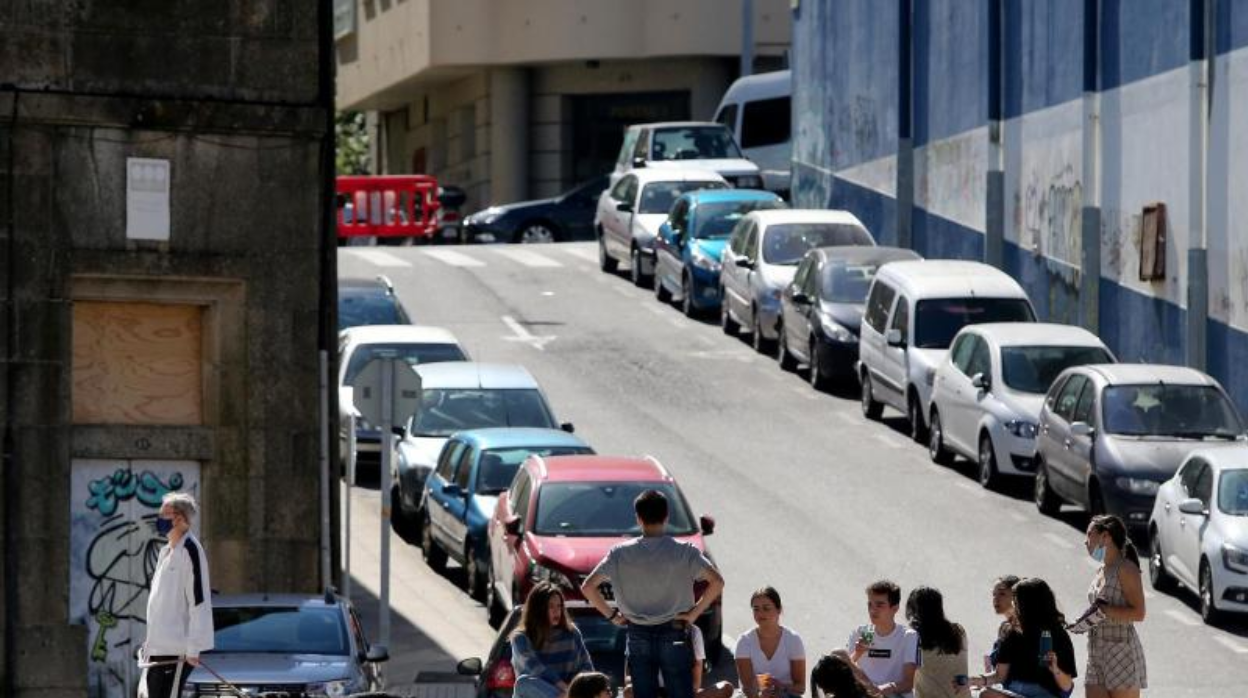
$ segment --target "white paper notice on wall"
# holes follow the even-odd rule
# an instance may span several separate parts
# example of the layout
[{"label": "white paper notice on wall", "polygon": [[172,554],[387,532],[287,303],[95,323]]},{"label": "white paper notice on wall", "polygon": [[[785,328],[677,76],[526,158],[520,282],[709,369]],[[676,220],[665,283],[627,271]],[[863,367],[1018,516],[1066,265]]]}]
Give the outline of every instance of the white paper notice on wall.
[{"label": "white paper notice on wall", "polygon": [[126,239],[168,241],[170,236],[170,161],[162,159],[136,158],[127,158],[127,179],[126,183],[127,199]]}]

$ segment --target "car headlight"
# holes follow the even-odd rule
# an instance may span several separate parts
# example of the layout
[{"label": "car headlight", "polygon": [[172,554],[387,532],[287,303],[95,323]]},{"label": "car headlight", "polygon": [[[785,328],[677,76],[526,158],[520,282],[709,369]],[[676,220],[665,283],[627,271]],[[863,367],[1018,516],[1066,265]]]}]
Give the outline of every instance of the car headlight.
[{"label": "car headlight", "polygon": [[1222,554],[1224,565],[1227,569],[1242,573],[1248,574],[1248,551],[1237,547],[1229,543],[1224,543],[1222,547]]},{"label": "car headlight", "polygon": [[1115,482],[1119,488],[1135,495],[1154,495],[1158,492],[1159,484],[1155,481],[1143,478],[1127,477],[1117,477]]},{"label": "car headlight", "polygon": [[307,696],[331,698],[342,698],[347,695],[348,691],[349,680],[340,680],[321,683],[312,683],[307,686]]},{"label": "car headlight", "polygon": [[741,175],[736,178],[736,184],[738,188],[761,188],[763,185],[763,181],[761,177],[757,175]]},{"label": "car headlight", "polygon": [[1024,439],[1035,439],[1037,434],[1038,427],[1035,423],[1024,420],[1010,420],[1004,423],[1005,430],[1016,437]]},{"label": "car headlight", "polygon": [[479,225],[488,225],[494,222],[503,215],[503,211],[495,208],[488,208],[471,216],[471,223]]},{"label": "car headlight", "polygon": [[852,332],[838,323],[828,315],[820,314],[820,323],[823,331],[827,337],[836,342],[847,343],[853,342],[856,338]]},{"label": "car headlight", "polygon": [[542,565],[532,564],[530,572],[532,578],[536,581],[545,581],[557,586],[569,589],[573,589],[577,588],[566,574],[559,571]]},{"label": "car headlight", "polygon": [[719,272],[721,268],[721,264],[719,260],[715,259],[699,250],[695,250],[691,255],[691,261],[694,266],[712,272]]}]

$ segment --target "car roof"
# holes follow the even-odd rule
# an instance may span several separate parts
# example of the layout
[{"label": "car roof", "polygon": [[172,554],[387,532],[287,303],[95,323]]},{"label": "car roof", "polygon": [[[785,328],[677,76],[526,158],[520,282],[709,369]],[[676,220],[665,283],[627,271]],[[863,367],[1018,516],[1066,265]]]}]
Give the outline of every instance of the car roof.
[{"label": "car roof", "polygon": [[732,83],[721,100],[721,104],[753,101],[760,99],[765,99],[790,95],[792,88],[792,73],[788,69],[756,74],[740,78]]},{"label": "car roof", "polygon": [[588,444],[576,435],[557,429],[518,427],[500,427],[469,430],[456,433],[453,438],[482,450],[500,448],[567,447],[581,447],[588,448]]},{"label": "car roof", "polygon": [[690,127],[709,126],[727,128],[715,121],[667,121],[665,122],[654,122],[630,125],[629,128],[638,129],[648,129],[652,130],[670,128]]},{"label": "car roof", "polygon": [[390,295],[393,289],[388,279],[384,277],[367,278],[350,277],[338,279],[337,283],[340,294],[345,291],[355,295],[361,295],[367,292],[373,292],[383,295]]},{"label": "car roof", "polygon": [[530,462],[538,462],[541,479],[548,481],[583,482],[616,482],[623,481],[646,482],[672,482],[672,478],[656,459],[645,457],[630,457],[595,455],[569,455],[538,458],[531,457]]},{"label": "car roof", "polygon": [[447,329],[433,326],[415,325],[362,325],[344,329],[340,333],[340,337],[358,344],[406,343],[417,344],[459,344],[457,338]]},{"label": "car roof", "polygon": [[963,331],[977,333],[999,346],[1076,346],[1105,347],[1104,343],[1093,333],[1083,328],[1066,324],[1029,322],[1006,322],[969,325]]},{"label": "car roof", "polygon": [[631,175],[636,177],[639,185],[643,186],[654,182],[705,181],[727,184],[726,180],[716,172],[703,168],[687,166],[633,168],[626,172],[624,176]]},{"label": "car roof", "polygon": [[526,369],[518,365],[495,364],[472,362],[437,362],[417,365],[413,368],[420,375],[422,389],[455,388],[512,389],[539,389],[537,382]]},{"label": "car roof", "polygon": [[719,189],[715,190],[700,190],[684,193],[682,197],[688,198],[691,204],[696,205],[707,203],[716,203],[746,201],[782,201],[781,197],[773,192],[754,189]]},{"label": "car roof", "polygon": [[852,213],[846,210],[824,209],[770,209],[750,212],[748,215],[755,217],[760,225],[764,226],[792,223],[824,223],[856,225],[865,229],[865,225]]},{"label": "car roof", "polygon": [[876,283],[886,281],[910,294],[930,298],[970,296],[996,298],[1028,298],[1021,286],[1010,276],[999,269],[983,263],[963,260],[917,260],[892,262],[881,267],[874,278]]},{"label": "car roof", "polygon": [[881,264],[894,261],[909,260],[919,260],[923,258],[912,250],[903,248],[883,246],[830,246],[813,249],[809,254],[819,257],[821,262],[832,260],[844,261],[853,264]]},{"label": "car roof", "polygon": [[1159,364],[1131,363],[1122,363],[1118,364],[1096,364],[1082,367],[1102,377],[1109,385],[1124,385],[1161,383],[1187,385],[1217,385],[1216,380],[1193,368],[1182,366]]},{"label": "car roof", "polygon": [[286,593],[267,594],[263,593],[240,593],[238,594],[214,594],[212,598],[212,604],[214,608],[237,607],[288,607],[292,606],[305,607],[338,607],[344,600],[334,596],[334,603],[327,603],[325,595],[317,595]]}]

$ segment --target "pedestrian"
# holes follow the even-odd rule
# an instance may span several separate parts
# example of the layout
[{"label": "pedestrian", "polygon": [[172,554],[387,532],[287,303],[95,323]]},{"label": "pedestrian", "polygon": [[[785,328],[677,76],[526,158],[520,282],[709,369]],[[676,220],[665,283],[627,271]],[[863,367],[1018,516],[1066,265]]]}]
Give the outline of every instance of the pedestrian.
[{"label": "pedestrian", "polygon": [[569,684],[567,694],[569,698],[612,698],[611,683],[608,675],[595,671],[578,673]]},{"label": "pedestrian", "polygon": [[[728,681],[721,681],[704,688],[702,684],[705,672],[706,655],[704,637],[699,627],[695,624],[689,627],[690,635],[690,642],[694,660],[692,666],[692,679],[695,698],[731,698],[736,688]],[[626,683],[623,693],[623,698],[634,698],[633,689],[626,667],[625,676]],[[660,695],[665,693],[662,674],[659,674]]]},{"label": "pedestrian", "polygon": [[581,635],[566,613],[564,595],[560,588],[548,582],[538,582],[530,592],[524,604],[520,625],[511,635],[512,661],[516,676],[513,692],[516,698],[563,698],[567,695],[570,681],[580,672],[593,671],[592,661]]},{"label": "pedestrian", "polygon": [[172,492],[164,495],[155,524],[157,533],[165,537],[166,543],[159,552],[148,596],[146,615],[146,637],[140,652],[140,662],[144,667],[140,681],[148,698],[179,697],[193,668],[200,665],[200,654],[214,647],[214,632],[208,562],[201,543],[191,532],[192,522],[199,509],[194,497],[187,493]]},{"label": "pedestrian", "polygon": [[806,659],[803,641],[798,634],[780,623],[783,608],[780,595],[773,587],[768,586],[755,591],[750,601],[756,627],[741,635],[736,646],[735,661],[742,690],[748,698],[771,698],[787,696],[800,696],[805,693],[806,671]]},{"label": "pedestrian", "polygon": [[[693,660],[689,629],[720,595],[724,585],[723,578],[702,552],[692,544],[678,541],[667,534],[668,504],[666,497],[658,490],[646,490],[635,499],[634,508],[642,536],[615,545],[585,580],[581,589],[587,601],[615,624],[627,628],[627,664],[636,698],[658,698],[658,676],[662,674],[668,698],[694,698],[690,667]],[[617,607],[613,608],[607,604],[598,586],[610,581]],[[700,581],[707,583],[702,596],[694,602],[694,584]]]},{"label": "pedestrian", "polygon": [[905,614],[910,628],[917,632],[919,637],[920,657],[914,688],[915,698],[954,698],[960,695],[969,695],[968,675],[967,640],[965,631],[961,626],[948,620],[944,611],[942,594],[934,588],[922,586],[912,590],[907,599]]},{"label": "pedestrian", "polygon": [[[992,672],[970,678],[972,688],[985,688],[979,698],[999,698],[1003,696],[1031,698],[1065,698],[1070,695],[1077,675],[1073,645],[1065,628],[1064,618],[1058,609],[1053,593],[1047,583],[1037,577],[1020,580],[1014,588],[1015,625],[1001,643],[996,667]],[[998,687],[1013,693],[1002,692]]]},{"label": "pedestrian", "polygon": [[1129,538],[1123,520],[1113,515],[1094,516],[1088,526],[1085,543],[1088,552],[1100,565],[1089,588],[1089,611],[1071,628],[1073,632],[1088,632],[1088,652],[1085,681],[1086,695],[1092,698],[1136,698],[1147,685],[1145,654],[1134,624],[1144,621],[1146,613],[1145,599],[1138,553]]},{"label": "pedestrian", "polygon": [[1013,589],[1020,579],[1017,575],[1005,575],[998,578],[994,583],[992,590],[992,603],[994,612],[1003,618],[998,630],[990,652],[985,658],[985,671],[991,672],[997,663],[997,655],[1001,643],[1004,638],[1015,626],[1013,598]]},{"label": "pedestrian", "polygon": [[866,588],[870,625],[861,626],[851,634],[847,646],[851,659],[876,686],[882,695],[911,697],[916,673],[921,660],[918,633],[895,620],[900,604],[901,591],[898,585],[888,580],[880,580]]},{"label": "pedestrian", "polygon": [[848,652],[844,650],[836,650],[820,658],[815,664],[810,677],[811,698],[820,698],[824,696],[831,698],[881,698],[882,694],[875,685],[852,660]]}]

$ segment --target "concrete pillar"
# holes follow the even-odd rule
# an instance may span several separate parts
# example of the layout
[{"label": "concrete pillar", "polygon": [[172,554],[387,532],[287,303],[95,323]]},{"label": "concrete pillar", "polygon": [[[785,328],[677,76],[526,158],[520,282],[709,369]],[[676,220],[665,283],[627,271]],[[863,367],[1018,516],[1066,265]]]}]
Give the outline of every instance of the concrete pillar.
[{"label": "concrete pillar", "polygon": [[899,0],[899,64],[898,141],[896,191],[896,246],[904,248],[914,248],[912,228],[914,197],[914,152],[912,132],[913,120],[912,104],[913,86],[912,41],[913,23],[912,0]]},{"label": "concrete pillar", "polygon": [[490,101],[489,156],[490,204],[503,204],[526,199],[528,194],[529,166],[529,130],[530,122],[528,70],[523,68],[497,68],[490,71],[489,86]]},{"label": "concrete pillar", "polygon": [[998,268],[1004,268],[1005,193],[1003,132],[1004,116],[1004,60],[1004,21],[1003,0],[992,0],[989,4],[988,128],[989,148],[989,158],[987,174],[984,262]]},{"label": "concrete pillar", "polygon": [[1094,333],[1099,332],[1099,292],[1101,273],[1100,240],[1101,236],[1101,154],[1099,76],[1099,54],[1100,0],[1084,0],[1084,46],[1082,142],[1082,160],[1081,177],[1083,184],[1083,198],[1081,212],[1081,242],[1079,310],[1079,321],[1083,327]]},{"label": "concrete pillar", "polygon": [[1189,179],[1189,217],[1190,241],[1187,253],[1187,299],[1185,361],[1188,366],[1202,370],[1207,366],[1208,276],[1207,239],[1209,124],[1214,66],[1216,62],[1214,46],[1216,12],[1212,6],[1214,0],[1199,0],[1192,3],[1190,55],[1190,88]]}]

